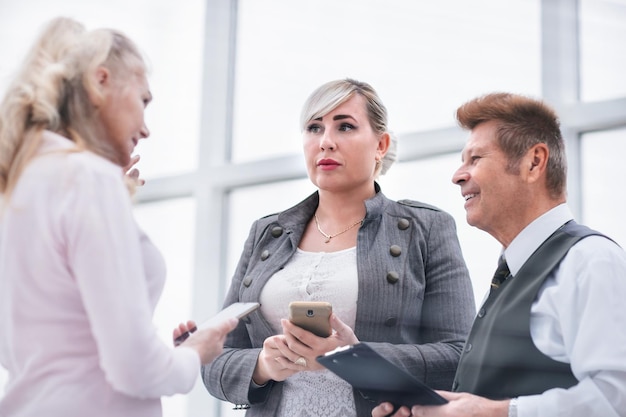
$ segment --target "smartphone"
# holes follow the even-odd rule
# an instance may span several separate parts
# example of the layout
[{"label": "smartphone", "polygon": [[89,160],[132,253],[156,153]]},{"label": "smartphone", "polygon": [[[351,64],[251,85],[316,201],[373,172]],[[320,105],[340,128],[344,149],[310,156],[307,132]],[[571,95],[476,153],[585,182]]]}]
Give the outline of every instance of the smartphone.
[{"label": "smartphone", "polygon": [[332,333],[332,329],[329,320],[332,310],[332,305],[327,302],[303,301],[294,301],[289,304],[289,319],[292,323],[321,337],[329,337]]},{"label": "smartphone", "polygon": [[260,307],[260,303],[256,302],[237,302],[228,306],[209,319],[204,321],[197,327],[192,328],[188,331],[182,334],[174,340],[175,347],[177,346],[189,337],[191,333],[195,332],[199,328],[201,329],[211,327],[217,325],[230,318],[235,318],[240,319],[254,311]]}]

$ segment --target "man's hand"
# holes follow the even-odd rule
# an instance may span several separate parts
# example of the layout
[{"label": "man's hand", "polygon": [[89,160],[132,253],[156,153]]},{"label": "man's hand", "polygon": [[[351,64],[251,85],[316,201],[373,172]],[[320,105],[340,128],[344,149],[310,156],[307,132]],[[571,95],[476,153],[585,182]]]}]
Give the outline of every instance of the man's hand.
[{"label": "man's hand", "polygon": [[[508,417],[509,400],[496,401],[466,393],[456,393],[444,391],[436,391],[450,402],[444,405],[428,406],[424,406],[414,405],[410,410],[406,407],[401,407],[397,412],[393,414],[393,417],[406,417],[410,416],[417,417]],[[389,415],[393,410],[393,406],[389,403],[383,403],[372,410],[372,417],[384,417]]]}]

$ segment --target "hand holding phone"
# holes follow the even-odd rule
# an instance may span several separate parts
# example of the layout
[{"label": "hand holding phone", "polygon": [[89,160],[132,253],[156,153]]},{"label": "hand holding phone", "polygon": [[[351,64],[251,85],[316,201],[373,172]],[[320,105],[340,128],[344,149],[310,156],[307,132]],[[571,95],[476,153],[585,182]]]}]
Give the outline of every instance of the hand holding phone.
[{"label": "hand holding phone", "polygon": [[289,320],[294,324],[306,330],[311,332],[320,337],[329,337],[332,333],[332,328],[329,321],[332,310],[332,305],[327,302],[305,301],[294,301],[289,304]]},{"label": "hand holding phone", "polygon": [[201,329],[214,326],[230,318],[235,318],[240,319],[244,317],[260,307],[260,304],[256,302],[237,302],[228,306],[212,317],[202,323],[197,327],[193,327],[176,338],[174,340],[174,345],[177,346],[183,342],[194,332],[199,328]]}]

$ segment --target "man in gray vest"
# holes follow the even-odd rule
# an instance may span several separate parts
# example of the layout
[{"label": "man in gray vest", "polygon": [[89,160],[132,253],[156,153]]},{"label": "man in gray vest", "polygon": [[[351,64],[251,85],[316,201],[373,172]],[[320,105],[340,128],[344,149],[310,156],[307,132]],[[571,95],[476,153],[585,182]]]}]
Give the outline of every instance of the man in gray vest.
[{"label": "man in gray vest", "polygon": [[[456,111],[459,124],[471,133],[462,154],[462,164],[453,176],[453,182],[460,186],[465,203],[467,223],[489,233],[503,245],[502,256],[490,291],[478,312],[463,352],[451,392],[438,392],[449,401],[446,405],[401,407],[393,416],[456,417],[566,417],[626,417],[626,253],[607,237],[575,222],[566,202],[566,156],[558,120],[553,110],[540,101],[513,94],[495,93],[471,100]],[[382,417],[392,412],[393,405],[384,402],[373,410],[372,417]]]}]

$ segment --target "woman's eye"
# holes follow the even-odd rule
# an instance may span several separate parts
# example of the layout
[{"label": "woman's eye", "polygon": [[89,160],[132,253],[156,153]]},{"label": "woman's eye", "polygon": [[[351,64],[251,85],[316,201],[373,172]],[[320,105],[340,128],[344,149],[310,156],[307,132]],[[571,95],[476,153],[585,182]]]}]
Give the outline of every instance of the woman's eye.
[{"label": "woman's eye", "polygon": [[342,123],[339,128],[340,131],[349,131],[354,129],[355,128],[354,125],[347,123]]},{"label": "woman's eye", "polygon": [[317,124],[312,124],[308,126],[306,130],[307,130],[307,132],[315,133],[319,133],[321,131],[321,127]]}]

